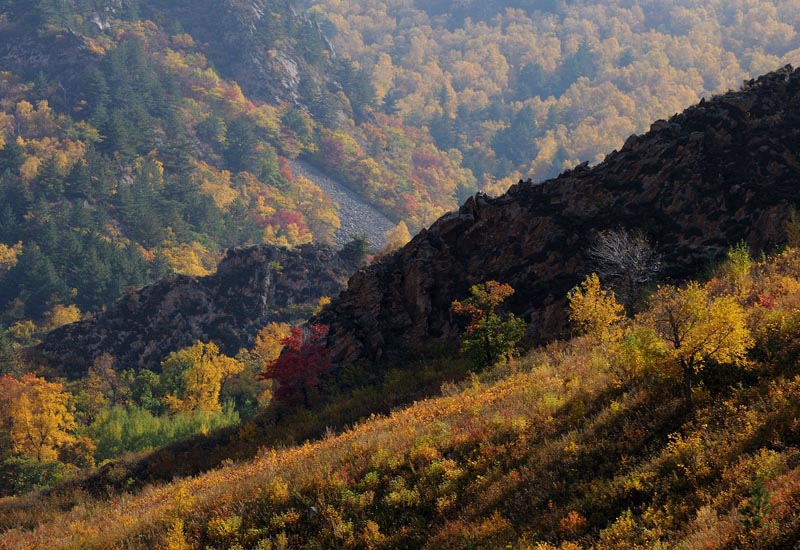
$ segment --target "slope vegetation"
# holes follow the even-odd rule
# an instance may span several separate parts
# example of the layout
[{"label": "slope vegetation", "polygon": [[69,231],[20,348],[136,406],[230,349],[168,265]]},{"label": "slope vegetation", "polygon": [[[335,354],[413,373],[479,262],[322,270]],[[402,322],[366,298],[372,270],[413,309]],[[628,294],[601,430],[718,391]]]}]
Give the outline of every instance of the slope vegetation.
[{"label": "slope vegetation", "polygon": [[371,117],[369,77],[352,63],[335,57],[316,25],[281,0],[240,2],[82,1],[31,0],[0,5],[0,281],[0,323],[6,327],[29,320],[41,325],[45,314],[57,306],[76,306],[81,312],[98,311],[120,297],[128,287],[140,287],[170,272],[192,275],[210,274],[226,248],[248,244],[295,246],[312,242],[332,243],[341,224],[336,203],[312,180],[291,170],[290,161],[300,157],[323,167],[384,214],[418,224],[431,221],[453,206],[458,188],[468,195],[475,189],[474,178],[459,165],[461,158],[438,150],[427,135],[390,118],[380,123]]},{"label": "slope vegetation", "polygon": [[645,233],[663,257],[663,276],[679,278],[690,276],[717,261],[728,248],[744,238],[754,250],[766,250],[783,239],[781,225],[800,198],[800,129],[800,72],[789,67],[747,83],[740,91],[724,94],[690,108],[666,121],[657,121],[645,135],[629,138],[621,149],[593,168],[583,164],[546,183],[521,182],[496,199],[478,193],[455,212],[443,217],[398,252],[356,273],[345,290],[318,319],[331,327],[329,343],[336,360],[343,363],[422,351],[452,341],[459,329],[449,309],[453,299],[467,294],[469,286],[491,279],[510,284],[517,290],[511,302],[513,312],[528,318],[531,336],[546,337],[559,334],[564,325],[564,295],[591,269],[586,254],[600,231],[620,227]]},{"label": "slope vegetation", "polygon": [[[797,415],[800,392],[796,341],[800,294],[800,252],[792,247],[763,261],[754,262],[738,249],[707,283],[686,286],[705,297],[709,311],[725,302],[727,312],[711,325],[746,330],[746,357],[716,355],[709,350],[704,368],[698,370],[690,407],[684,397],[677,362],[682,352],[661,331],[657,320],[666,286],[634,320],[620,320],[620,335],[592,333],[546,347],[475,377],[461,386],[445,385],[444,394],[383,417],[373,417],[345,432],[292,448],[263,451],[256,459],[132,495],[121,495],[104,504],[74,507],[69,513],[41,510],[38,519],[47,521],[31,531],[9,529],[0,540],[6,548],[305,548],[512,548],[529,549],[731,548],[784,548],[800,535]],[[5,522],[37,507],[31,499],[3,502]],[[703,307],[691,311],[701,325],[709,319]]]},{"label": "slope vegetation", "polygon": [[37,349],[45,362],[71,378],[83,377],[98,355],[106,353],[114,357],[116,370],[147,368],[157,370],[168,354],[189,346],[199,340],[216,342],[222,352],[234,357],[241,348],[251,347],[256,333],[271,322],[301,322],[308,317],[320,298],[337,294],[346,284],[347,279],[357,267],[356,263],[324,245],[304,245],[291,249],[263,245],[258,247],[229,250],[214,274],[204,277],[173,275],[129,294],[93,318],[63,326],[48,333]]},{"label": "slope vegetation", "polygon": [[497,195],[519,178],[547,179],[582,161],[600,162],[607,151],[619,147],[630,134],[642,132],[653,119],[665,118],[706,96],[735,88],[742,80],[786,64],[800,62],[799,10],[793,1],[714,0],[699,2],[692,0],[624,0],[610,4],[604,1],[516,0],[473,1],[469,0],[373,0],[332,2],[303,0],[310,16],[318,20],[340,56],[353,58],[370,71],[381,109],[407,122],[428,127],[440,149],[457,148],[483,188]]}]

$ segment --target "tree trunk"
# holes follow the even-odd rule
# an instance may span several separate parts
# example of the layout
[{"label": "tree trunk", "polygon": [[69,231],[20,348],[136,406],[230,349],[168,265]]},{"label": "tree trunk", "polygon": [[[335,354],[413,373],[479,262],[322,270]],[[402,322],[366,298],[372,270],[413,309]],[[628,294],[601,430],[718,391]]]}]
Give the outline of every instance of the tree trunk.
[{"label": "tree trunk", "polygon": [[689,410],[692,410],[693,406],[692,397],[692,387],[694,370],[692,365],[687,364],[685,361],[681,361],[681,365],[683,370],[684,378],[684,396],[686,405]]}]

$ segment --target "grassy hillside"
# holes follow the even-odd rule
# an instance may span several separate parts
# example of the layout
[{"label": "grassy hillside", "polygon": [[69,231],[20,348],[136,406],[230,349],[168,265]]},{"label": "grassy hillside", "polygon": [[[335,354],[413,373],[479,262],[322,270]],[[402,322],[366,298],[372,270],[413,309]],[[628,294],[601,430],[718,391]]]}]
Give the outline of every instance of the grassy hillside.
[{"label": "grassy hillside", "polygon": [[[623,319],[615,306],[606,324],[581,323],[585,334],[538,349],[473,377],[462,385],[445,384],[442,397],[425,400],[386,416],[374,416],[345,431],[294,447],[264,450],[253,461],[225,465],[215,471],[94,504],[75,495],[69,512],[38,511],[35,498],[2,501],[4,524],[43,521],[32,531],[10,529],[1,536],[0,545],[10,548],[310,548],[523,548],[574,550],[580,548],[785,548],[800,536],[797,416],[800,393],[797,338],[800,301],[800,251],[793,247],[756,263],[740,248],[703,284],[660,288],[634,319]],[[681,341],[663,324],[670,307],[680,307]],[[599,306],[611,304],[608,294],[585,284],[581,292]],[[690,402],[684,392],[685,360],[692,363]]]}]

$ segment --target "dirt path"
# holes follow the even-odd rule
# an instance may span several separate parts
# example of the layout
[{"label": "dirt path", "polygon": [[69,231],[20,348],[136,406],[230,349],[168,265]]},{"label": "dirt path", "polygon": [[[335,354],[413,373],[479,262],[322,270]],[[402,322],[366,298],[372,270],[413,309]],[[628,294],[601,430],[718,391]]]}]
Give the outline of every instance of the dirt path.
[{"label": "dirt path", "polygon": [[336,246],[341,246],[358,236],[365,236],[372,247],[379,250],[385,246],[385,232],[396,225],[389,218],[367,203],[359,196],[341,183],[326,175],[316,168],[300,160],[290,161],[293,172],[297,175],[301,175],[309,179],[319,186],[333,201],[339,204],[339,217],[342,225],[335,235]]}]

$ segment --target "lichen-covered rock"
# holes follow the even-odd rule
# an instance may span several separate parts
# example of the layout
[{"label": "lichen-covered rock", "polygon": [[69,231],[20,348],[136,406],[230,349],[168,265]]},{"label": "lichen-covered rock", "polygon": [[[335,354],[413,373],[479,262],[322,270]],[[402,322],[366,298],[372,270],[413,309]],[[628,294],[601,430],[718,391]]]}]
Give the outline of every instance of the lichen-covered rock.
[{"label": "lichen-covered rock", "polygon": [[419,351],[434,342],[453,339],[457,330],[449,311],[451,301],[466,296],[470,285],[492,279],[511,284],[517,290],[510,302],[511,309],[531,322],[531,335],[552,335],[564,328],[565,294],[591,269],[585,254],[597,232],[609,228],[643,229],[664,257],[664,277],[678,279],[695,274],[744,238],[754,251],[766,249],[783,240],[783,224],[791,207],[800,201],[800,72],[787,67],[746,84],[741,91],[729,93],[701,103],[666,121],[657,121],[644,136],[633,137],[596,167],[581,166],[545,183],[521,182],[498,199],[476,194],[457,211],[443,217],[397,252],[353,275],[348,288],[317,320],[330,325],[329,345],[338,364],[364,358],[372,360]]},{"label": "lichen-covered rock", "polygon": [[229,251],[214,274],[206,277],[172,275],[122,298],[106,311],[91,319],[68,325],[49,333],[37,350],[47,362],[62,369],[70,376],[79,376],[85,373],[95,357],[104,352],[114,356],[117,368],[146,368],[157,369],[167,354],[190,345],[198,340],[215,342],[223,352],[232,355],[244,346],[249,346],[258,330],[270,322],[305,319],[321,296],[334,296],[340,292],[356,266],[333,249],[322,245],[309,245],[288,249],[265,245]]}]

